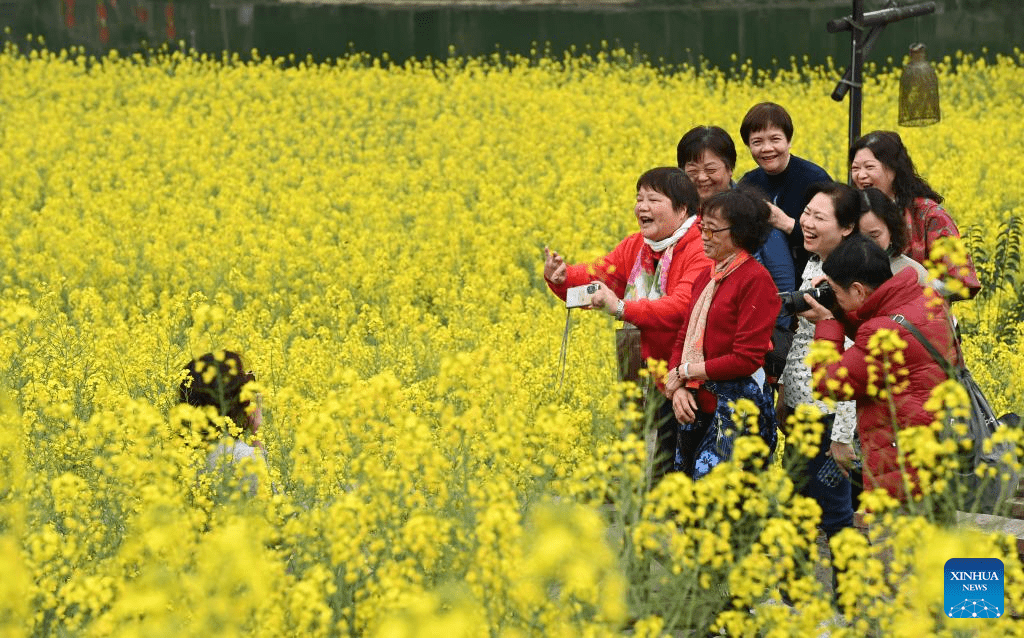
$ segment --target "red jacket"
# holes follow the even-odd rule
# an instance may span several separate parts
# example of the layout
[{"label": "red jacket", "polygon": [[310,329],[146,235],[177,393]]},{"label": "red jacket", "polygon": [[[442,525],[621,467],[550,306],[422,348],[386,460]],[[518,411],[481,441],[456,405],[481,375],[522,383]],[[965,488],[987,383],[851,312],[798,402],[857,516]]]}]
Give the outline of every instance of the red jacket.
[{"label": "red jacket", "polygon": [[[906,500],[896,447],[896,429],[927,425],[934,419],[923,407],[934,387],[946,379],[947,375],[915,337],[890,317],[900,314],[913,325],[952,363],[957,359],[945,307],[934,303],[934,297],[926,296],[912,269],[905,269],[876,289],[856,312],[847,314],[848,323],[855,327],[854,344],[843,352],[844,332],[841,324],[835,320],[821,321],[816,325],[815,338],[832,341],[842,355],[841,361],[829,365],[816,390],[826,396],[835,396],[827,389],[827,381],[833,378],[849,384],[853,393],[852,399],[856,401],[864,464],[863,472],[866,490],[882,486],[895,498]],[[869,379],[868,342],[878,329],[895,329],[907,344],[903,354],[905,363],[897,368],[897,384],[904,378],[909,382],[902,392],[894,394],[895,418],[890,413],[888,402],[868,393]],[[912,482],[916,482],[916,473],[908,469]],[[839,369],[846,369],[846,376],[839,376]],[[815,371],[824,366],[818,364]]]},{"label": "red jacket", "polygon": [[[640,299],[626,301],[623,319],[640,329],[642,357],[667,361],[672,352],[672,345],[690,302],[692,285],[699,273],[710,270],[712,262],[704,253],[699,231],[695,222],[674,247],[671,266],[667,277],[665,295],[657,300]],[[596,279],[602,281],[621,299],[624,295],[629,275],[644,244],[644,238],[640,232],[627,237],[610,253],[593,264],[572,265],[568,267],[566,281],[562,286],[547,282],[550,289],[564,301],[567,288],[586,284]]]},{"label": "red jacket", "polygon": [[[781,304],[777,289],[768,271],[756,259],[750,258],[722,281],[715,293],[708,315],[705,331],[704,350],[706,374],[710,380],[719,381],[737,379],[753,374],[763,365],[766,353],[771,349],[771,335]],[[707,269],[694,282],[694,294],[676,339],[669,362],[670,368],[679,365],[694,301],[711,281],[711,270]],[[716,400],[712,394],[701,388],[696,396],[701,411],[714,412]]]},{"label": "red jacket", "polygon": [[[917,197],[912,202],[911,206],[904,210],[908,228],[908,244],[904,253],[919,263],[924,264],[930,257],[930,251],[933,243],[942,237],[960,237],[959,230],[951,217],[941,206],[931,199]],[[945,277],[959,280],[968,288],[970,298],[976,296],[981,287],[972,259],[968,253],[966,265],[956,267],[947,258],[943,264],[946,269]]]}]

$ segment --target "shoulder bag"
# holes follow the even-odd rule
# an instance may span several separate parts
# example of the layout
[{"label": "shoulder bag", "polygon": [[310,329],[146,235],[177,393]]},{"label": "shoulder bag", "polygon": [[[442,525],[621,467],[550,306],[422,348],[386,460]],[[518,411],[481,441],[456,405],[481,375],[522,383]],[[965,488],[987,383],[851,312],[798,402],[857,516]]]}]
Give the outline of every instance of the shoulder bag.
[{"label": "shoulder bag", "polygon": [[[970,400],[970,416],[967,420],[968,430],[966,437],[972,441],[972,450],[961,456],[958,477],[960,484],[966,486],[969,494],[974,496],[972,511],[987,514],[995,513],[1004,506],[1006,499],[1013,497],[1017,490],[1019,475],[1004,458],[1008,453],[1014,457],[1016,450],[1015,445],[1009,442],[993,445],[990,452],[985,451],[985,442],[992,437],[999,423],[990,404],[966,367],[959,343],[954,339],[958,361],[957,365],[952,365],[922,333],[902,315],[896,315],[891,318],[905,328],[924,346],[934,360],[947,374],[949,378],[957,380],[965,390]],[[974,471],[978,466],[995,467],[998,473],[995,480],[981,479]],[[1011,477],[1004,482],[1000,477],[1005,475]],[[966,505],[971,505],[970,499]]]}]

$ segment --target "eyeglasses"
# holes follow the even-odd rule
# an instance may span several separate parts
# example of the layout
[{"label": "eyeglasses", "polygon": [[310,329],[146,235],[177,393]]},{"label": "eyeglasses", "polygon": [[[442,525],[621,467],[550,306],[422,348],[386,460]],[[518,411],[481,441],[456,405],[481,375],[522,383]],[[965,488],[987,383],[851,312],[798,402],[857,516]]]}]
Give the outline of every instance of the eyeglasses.
[{"label": "eyeglasses", "polygon": [[702,173],[711,180],[715,180],[721,172],[725,170],[724,164],[709,164],[702,166],[698,166],[695,164],[686,164],[683,170],[692,181],[697,179]]},{"label": "eyeglasses", "polygon": [[731,226],[722,228],[716,229],[707,228],[703,223],[699,223],[698,228],[701,234],[704,239],[709,240],[713,238],[715,234],[721,232],[726,231],[731,229]]}]

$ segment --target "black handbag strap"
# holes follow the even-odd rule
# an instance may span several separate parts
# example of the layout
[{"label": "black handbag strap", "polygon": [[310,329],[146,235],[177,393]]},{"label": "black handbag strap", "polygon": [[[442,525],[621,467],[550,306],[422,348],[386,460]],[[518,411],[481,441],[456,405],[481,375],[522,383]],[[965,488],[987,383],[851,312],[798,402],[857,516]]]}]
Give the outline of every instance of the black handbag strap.
[{"label": "black handbag strap", "polygon": [[958,367],[951,364],[926,337],[922,334],[918,328],[904,318],[903,314],[898,314],[891,317],[895,322],[901,325],[909,331],[921,344],[929,353],[933,359],[947,374],[951,379],[955,379]]}]

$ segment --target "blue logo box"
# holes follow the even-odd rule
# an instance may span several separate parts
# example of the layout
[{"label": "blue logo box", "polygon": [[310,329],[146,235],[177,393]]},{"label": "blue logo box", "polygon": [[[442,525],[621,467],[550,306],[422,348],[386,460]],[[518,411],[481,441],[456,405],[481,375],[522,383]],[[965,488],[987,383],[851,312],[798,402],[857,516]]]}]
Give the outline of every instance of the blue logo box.
[{"label": "blue logo box", "polygon": [[949,618],[999,618],[1005,610],[1004,585],[1004,566],[1001,560],[990,558],[952,558],[945,563],[944,574],[944,609]]}]

